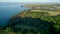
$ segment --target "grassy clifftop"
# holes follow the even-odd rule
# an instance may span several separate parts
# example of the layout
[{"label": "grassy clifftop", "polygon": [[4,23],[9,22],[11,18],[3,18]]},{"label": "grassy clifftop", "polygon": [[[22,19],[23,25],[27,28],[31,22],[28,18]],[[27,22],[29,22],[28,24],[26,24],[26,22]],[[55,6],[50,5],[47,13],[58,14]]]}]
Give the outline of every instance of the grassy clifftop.
[{"label": "grassy clifftop", "polygon": [[47,12],[37,12],[39,11],[33,12],[35,11],[31,12],[31,10],[26,10],[10,18],[8,22],[7,21],[7,26],[2,28],[0,25],[0,34],[60,34],[60,15],[52,16]]},{"label": "grassy clifftop", "polygon": [[55,16],[50,16],[50,14],[46,12],[36,12],[38,11],[34,12],[31,12],[31,10],[28,10],[24,11],[18,14],[10,19],[7,24],[9,24],[7,26],[12,28],[13,30],[14,31],[18,31],[16,32],[21,31],[23,31],[21,32],[25,34],[30,32],[34,34],[57,34],[58,33],[59,34],[60,28],[60,16],[59,15]]},{"label": "grassy clifftop", "polygon": [[[60,7],[60,5],[59,6],[53,5],[53,6],[52,5],[34,5],[34,6],[31,5],[30,8],[33,8],[29,10],[26,10],[19,13],[16,15],[11,17],[7,23],[5,27],[2,27],[0,26],[0,34],[60,34],[60,8],[59,7]],[[29,6],[28,7],[29,7]],[[55,6],[55,7],[54,6]]]}]

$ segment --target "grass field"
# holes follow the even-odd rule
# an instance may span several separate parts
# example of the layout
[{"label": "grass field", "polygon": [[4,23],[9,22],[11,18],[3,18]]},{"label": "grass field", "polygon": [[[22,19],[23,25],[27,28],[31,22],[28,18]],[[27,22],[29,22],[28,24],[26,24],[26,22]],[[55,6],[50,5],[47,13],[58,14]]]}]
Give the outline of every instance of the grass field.
[{"label": "grass field", "polygon": [[48,12],[51,16],[55,16],[60,14],[60,11],[53,11],[41,10],[31,10],[31,12]]}]

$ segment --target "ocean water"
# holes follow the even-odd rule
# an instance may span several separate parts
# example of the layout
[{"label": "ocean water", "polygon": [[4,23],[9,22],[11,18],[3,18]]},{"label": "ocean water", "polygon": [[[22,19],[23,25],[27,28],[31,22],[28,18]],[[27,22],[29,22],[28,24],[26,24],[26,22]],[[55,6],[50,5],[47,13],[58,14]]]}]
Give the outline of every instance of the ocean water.
[{"label": "ocean water", "polygon": [[4,26],[4,24],[5,26],[7,22],[11,17],[12,16],[13,16],[19,13],[20,12],[21,12],[28,9],[29,8],[23,7],[20,6],[22,5],[9,5],[5,6],[0,6],[0,25]]}]

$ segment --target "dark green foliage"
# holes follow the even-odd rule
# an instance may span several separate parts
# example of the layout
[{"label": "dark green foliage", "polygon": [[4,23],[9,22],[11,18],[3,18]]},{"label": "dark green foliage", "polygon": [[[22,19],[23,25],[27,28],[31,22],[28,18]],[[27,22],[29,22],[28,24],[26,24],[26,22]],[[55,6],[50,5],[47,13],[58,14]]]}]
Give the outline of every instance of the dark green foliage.
[{"label": "dark green foliage", "polygon": [[[35,33],[36,34],[39,32],[41,33],[39,34],[54,34],[55,30],[54,29],[53,24],[54,23],[50,22],[37,18],[25,17],[26,18],[16,17],[18,18],[14,18],[13,22],[12,20],[10,21],[9,22],[8,26],[12,26],[11,27],[15,32],[22,31],[23,33],[27,33],[28,31],[29,30],[33,32],[33,34]],[[16,21],[15,22],[15,20],[16,20]]]}]

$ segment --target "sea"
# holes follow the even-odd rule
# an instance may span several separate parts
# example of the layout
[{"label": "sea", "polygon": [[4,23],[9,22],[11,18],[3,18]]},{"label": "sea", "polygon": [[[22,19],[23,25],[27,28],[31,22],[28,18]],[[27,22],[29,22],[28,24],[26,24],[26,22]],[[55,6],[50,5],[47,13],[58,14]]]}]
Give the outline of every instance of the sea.
[{"label": "sea", "polygon": [[15,15],[25,10],[29,10],[28,9],[27,7],[20,7],[24,4],[19,4],[15,3],[17,4],[13,3],[14,4],[10,3],[12,4],[8,3],[9,4],[5,3],[0,3],[0,26],[5,26],[10,18]]}]

